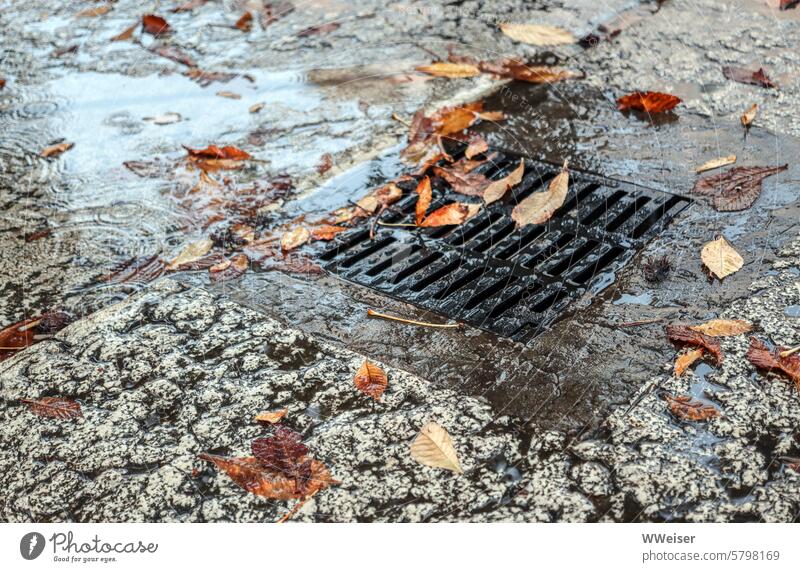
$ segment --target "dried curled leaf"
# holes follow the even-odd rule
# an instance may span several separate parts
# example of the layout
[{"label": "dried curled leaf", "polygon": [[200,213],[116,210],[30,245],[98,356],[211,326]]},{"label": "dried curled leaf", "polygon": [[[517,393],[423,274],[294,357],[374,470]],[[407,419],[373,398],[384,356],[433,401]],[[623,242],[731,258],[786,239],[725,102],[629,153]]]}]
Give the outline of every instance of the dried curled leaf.
[{"label": "dried curled leaf", "polygon": [[760,68],[755,71],[749,69],[736,66],[727,66],[723,68],[723,75],[728,79],[741,83],[760,86],[766,88],[776,88],[777,86],[767,75],[764,69]]},{"label": "dried curled leaf", "polygon": [[758,104],[754,104],[745,111],[742,115],[740,119],[744,127],[749,127],[757,116],[758,108]]},{"label": "dried curled leaf", "polygon": [[376,400],[379,400],[387,387],[388,383],[388,379],[386,373],[378,366],[365,359],[364,362],[354,377],[354,384],[358,390]]},{"label": "dried curled leaf", "polygon": [[704,246],[701,252],[701,259],[711,273],[722,279],[742,268],[744,261],[741,256],[727,241],[724,237],[720,237],[715,240],[708,243]]},{"label": "dried curled leaf", "polygon": [[715,407],[705,404],[686,395],[676,396],[665,394],[664,398],[670,411],[677,417],[683,420],[692,421],[704,421],[721,415]]},{"label": "dried curled leaf", "polygon": [[165,19],[159,16],[151,14],[142,16],[142,31],[145,33],[156,36],[166,34],[172,31],[169,25]]},{"label": "dried curled leaf", "polygon": [[176,270],[180,265],[187,264],[194,262],[205,256],[211,249],[213,245],[213,241],[208,238],[204,238],[189,244],[172,260],[167,265],[167,270]]},{"label": "dried curled leaf", "polygon": [[481,73],[477,66],[469,64],[463,64],[447,62],[436,62],[425,66],[418,66],[415,70],[438,77],[453,78],[464,78],[475,77]]},{"label": "dried curled leaf", "polygon": [[678,377],[682,376],[695,362],[702,358],[705,351],[703,348],[694,348],[680,354],[676,360],[674,367],[674,375]]},{"label": "dried curled leaf", "polygon": [[285,252],[291,251],[308,242],[311,238],[311,233],[306,227],[299,226],[283,234],[281,241],[281,249]]},{"label": "dried curled leaf", "polygon": [[460,225],[476,215],[481,208],[482,205],[457,202],[454,202],[443,206],[429,214],[418,226],[428,228],[456,225]]},{"label": "dried curled leaf", "polygon": [[417,193],[418,197],[415,207],[415,221],[417,226],[421,225],[426,215],[432,199],[432,190],[430,180],[428,176],[425,176],[418,185],[415,192]]},{"label": "dried curled leaf", "polygon": [[410,446],[410,454],[413,459],[423,465],[446,469],[459,474],[463,473],[451,437],[445,429],[436,423],[430,422],[423,427]]},{"label": "dried curled leaf", "polygon": [[476,137],[475,139],[471,140],[467,147],[465,151],[465,155],[466,159],[471,160],[476,156],[480,154],[485,154],[488,150],[488,143],[481,137]]},{"label": "dried curled leaf", "polygon": [[552,83],[566,80],[582,78],[584,74],[568,70],[554,67],[534,65],[530,65],[522,61],[510,58],[506,58],[498,60],[479,62],[480,71],[490,74],[498,78],[507,78],[535,84]]},{"label": "dried curled leaf", "polygon": [[787,169],[789,164],[775,167],[737,167],[722,173],[701,178],[695,184],[692,190],[694,194],[712,197],[712,204],[716,210],[725,212],[738,211],[749,208],[755,202],[762,192],[762,181],[766,178]]},{"label": "dried curled leaf", "polygon": [[756,367],[767,371],[778,370],[786,374],[795,384],[799,392],[800,390],[800,354],[795,353],[785,357],[780,354],[788,349],[780,346],[772,350],[763,342],[753,337],[750,342],[750,346],[746,355],[747,359]]},{"label": "dried curled leaf", "polygon": [[483,199],[487,205],[492,203],[502,198],[508,190],[519,184],[522,180],[524,173],[524,159],[521,159],[517,168],[513,170],[510,174],[496,181],[491,182],[486,188],[483,193]]},{"label": "dried curled leaf", "polygon": [[701,347],[714,356],[717,364],[721,364],[723,360],[723,355],[719,341],[714,338],[697,331],[693,330],[688,326],[682,325],[667,325],[666,332],[668,337],[671,341],[682,342],[697,347]]},{"label": "dried curled leaf", "polygon": [[45,397],[38,400],[30,399],[22,399],[21,402],[28,406],[33,413],[39,416],[64,420],[82,417],[82,410],[80,404],[70,399],[59,397]]},{"label": "dried curled leaf", "polygon": [[719,337],[734,336],[746,333],[752,330],[752,325],[749,321],[741,320],[714,319],[700,325],[690,326],[691,330],[699,332],[708,336]]},{"label": "dried curled leaf", "polygon": [[516,41],[537,46],[551,46],[576,43],[576,38],[570,32],[561,28],[549,26],[533,24],[526,24],[504,23],[499,26],[503,34]]},{"label": "dried curled leaf", "polygon": [[619,98],[617,102],[619,111],[632,110],[650,113],[659,113],[668,111],[674,109],[682,100],[674,95],[657,92],[648,91],[646,92],[634,92]]},{"label": "dried curled leaf", "polygon": [[45,147],[40,153],[40,157],[47,158],[54,156],[58,156],[70,149],[74,146],[74,143],[68,142],[64,142],[56,144]]},{"label": "dried curled leaf", "polygon": [[254,420],[257,422],[261,422],[265,423],[274,424],[278,423],[282,418],[286,416],[288,412],[288,408],[284,408],[279,410],[273,411],[265,411],[260,413],[255,416]]},{"label": "dried curled leaf", "polygon": [[451,187],[456,192],[468,196],[483,196],[486,187],[491,184],[491,180],[480,173],[474,172],[467,172],[455,166],[448,168],[438,166],[433,168],[434,174],[444,179]]},{"label": "dried curled leaf", "polygon": [[568,194],[569,181],[568,163],[566,159],[561,170],[551,181],[546,191],[536,192],[527,197],[514,207],[511,217],[516,223],[519,228],[530,224],[540,224],[548,221],[563,204]]},{"label": "dried curled leaf", "polygon": [[695,169],[695,173],[701,173],[706,171],[715,169],[735,163],[737,158],[736,155],[730,155],[728,156],[722,157],[710,160]]}]

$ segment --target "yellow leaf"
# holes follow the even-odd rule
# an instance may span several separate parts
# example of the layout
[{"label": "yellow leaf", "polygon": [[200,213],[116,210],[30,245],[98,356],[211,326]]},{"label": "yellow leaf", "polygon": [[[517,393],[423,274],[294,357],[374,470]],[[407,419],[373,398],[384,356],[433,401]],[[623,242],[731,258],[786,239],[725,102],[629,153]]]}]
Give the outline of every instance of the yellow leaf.
[{"label": "yellow leaf", "polygon": [[674,366],[674,372],[675,376],[682,376],[688,368],[703,356],[704,352],[704,348],[700,347],[689,350],[679,355]]},{"label": "yellow leaf", "polygon": [[170,270],[174,270],[181,265],[193,262],[205,256],[211,249],[213,245],[213,241],[209,238],[205,238],[188,244],[173,260],[168,263],[167,268]]},{"label": "yellow leaf", "polygon": [[288,408],[282,408],[284,409],[273,411],[268,411],[262,412],[255,416],[255,421],[259,422],[263,422],[273,424],[278,423],[288,412]]},{"label": "yellow leaf", "polygon": [[549,183],[548,190],[534,193],[520,202],[512,211],[512,219],[521,227],[530,224],[538,224],[543,223],[550,219],[558,208],[562,206],[568,193],[569,174],[568,169],[568,163],[565,159],[561,172]]},{"label": "yellow leaf", "polygon": [[550,46],[575,43],[576,40],[572,33],[561,28],[532,24],[522,24],[506,23],[500,25],[501,31],[507,36],[516,41],[537,46]]},{"label": "yellow leaf", "polygon": [[524,174],[524,161],[522,158],[518,167],[507,176],[499,180],[492,182],[484,191],[483,196],[484,200],[487,205],[500,199],[505,195],[507,191],[520,183]]},{"label": "yellow leaf", "polygon": [[445,62],[436,62],[429,65],[416,67],[416,70],[433,76],[451,78],[465,78],[477,76],[481,73],[477,66],[470,64],[465,64]]},{"label": "yellow leaf", "polygon": [[695,173],[701,173],[710,170],[717,169],[717,168],[735,163],[737,159],[736,155],[729,155],[729,156],[713,159],[708,161],[695,169]]},{"label": "yellow leaf", "polygon": [[701,257],[702,261],[710,271],[720,279],[734,273],[743,267],[744,261],[740,254],[727,242],[724,237],[720,237],[715,240],[708,243],[704,246],[701,252]]},{"label": "yellow leaf", "polygon": [[710,336],[720,337],[741,335],[752,330],[752,324],[744,320],[737,320],[715,319],[699,325],[690,326],[690,329]]},{"label": "yellow leaf", "polygon": [[741,116],[741,120],[742,124],[746,127],[750,126],[754,120],[757,114],[758,108],[758,104],[753,104],[749,109],[745,111],[743,115]]},{"label": "yellow leaf", "polygon": [[410,453],[412,458],[423,465],[447,469],[458,474],[463,473],[451,437],[444,428],[432,422],[424,426],[410,446]]}]

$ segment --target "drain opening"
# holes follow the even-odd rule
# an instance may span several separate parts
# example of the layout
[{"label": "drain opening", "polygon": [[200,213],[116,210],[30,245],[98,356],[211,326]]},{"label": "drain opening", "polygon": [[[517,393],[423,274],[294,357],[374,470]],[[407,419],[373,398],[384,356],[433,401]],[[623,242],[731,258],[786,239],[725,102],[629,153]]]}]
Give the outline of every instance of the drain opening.
[{"label": "drain opening", "polygon": [[[692,202],[689,198],[572,170],[569,196],[548,222],[519,229],[510,217],[512,208],[531,193],[544,190],[559,170],[556,166],[525,158],[526,171],[522,181],[501,201],[494,202],[462,226],[430,229],[379,226],[376,237],[370,240],[369,222],[337,236],[332,245],[318,256],[328,272],[455,320],[463,321],[498,334],[524,341],[538,334],[561,315],[572,300],[588,292],[595,294],[610,284],[609,277],[624,266],[640,248]],[[492,164],[481,165],[477,170],[495,181],[519,165],[520,156],[499,151]],[[413,191],[382,216],[383,222],[413,223],[416,197]],[[431,209],[453,201],[478,202],[476,198],[455,194],[442,179],[432,176],[433,198]],[[463,151],[463,147],[451,153],[456,159]]]}]

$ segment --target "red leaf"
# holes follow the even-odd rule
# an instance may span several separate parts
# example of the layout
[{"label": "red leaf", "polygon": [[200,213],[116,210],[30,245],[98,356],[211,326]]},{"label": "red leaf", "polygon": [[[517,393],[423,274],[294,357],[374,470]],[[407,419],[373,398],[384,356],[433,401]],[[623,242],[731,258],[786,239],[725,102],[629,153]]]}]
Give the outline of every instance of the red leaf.
[{"label": "red leaf", "polygon": [[711,337],[691,329],[689,326],[681,325],[668,325],[666,328],[667,337],[671,340],[685,343],[692,346],[701,347],[705,349],[715,357],[717,364],[721,364],[723,360],[723,356],[720,344],[716,338]]},{"label": "red leaf", "polygon": [[317,166],[316,171],[321,175],[325,173],[332,168],[333,164],[333,156],[329,153],[324,153],[320,158],[320,162]]},{"label": "red leaf", "polygon": [[151,14],[142,16],[142,29],[144,33],[150,34],[156,36],[169,33],[172,31],[169,25],[165,19],[159,16]]},{"label": "red leaf", "polygon": [[664,93],[648,91],[649,92],[636,92],[620,97],[617,101],[619,111],[633,110],[650,113],[658,113],[671,110],[677,106],[682,100],[676,96]]},{"label": "red leaf", "polygon": [[675,416],[681,419],[691,421],[704,421],[721,415],[718,410],[712,406],[706,405],[698,400],[694,400],[689,396],[685,395],[679,396],[673,396],[666,393],[663,397],[667,402],[668,407]]},{"label": "red leaf", "polygon": [[34,323],[38,322],[38,318],[31,318],[11,325],[0,331],[0,361],[4,360],[12,355],[16,352],[29,346],[34,344],[35,327]]},{"label": "red leaf", "polygon": [[45,397],[39,400],[27,399],[22,399],[21,402],[27,405],[33,413],[39,416],[64,420],[82,417],[82,412],[80,404],[72,400],[59,397]]},{"label": "red leaf", "polygon": [[188,147],[184,147],[187,151],[189,156],[207,159],[223,159],[242,160],[249,159],[251,155],[233,146],[225,146],[221,148],[215,145],[211,145],[203,149],[193,149]]},{"label": "red leaf", "polygon": [[156,255],[153,255],[144,257],[131,259],[115,267],[110,273],[98,278],[98,282],[121,283],[136,281],[140,283],[147,283],[163,275],[166,271],[166,264]]},{"label": "red leaf", "polygon": [[762,190],[762,181],[767,177],[787,169],[789,164],[776,167],[736,167],[725,172],[700,178],[693,187],[692,192],[699,195],[711,196],[713,205],[716,210],[726,212],[743,210],[749,208],[757,200]]},{"label": "red leaf", "polygon": [[477,196],[482,197],[485,189],[492,181],[480,173],[472,172],[465,172],[455,167],[448,168],[440,167],[433,167],[433,173],[447,181],[455,192],[469,196]]},{"label": "red leaf", "polygon": [[774,88],[778,86],[769,79],[762,67],[755,71],[737,66],[727,66],[723,68],[723,75],[728,79],[741,83],[760,86],[766,88]]},{"label": "red leaf", "polygon": [[[786,10],[792,8],[794,8],[799,2],[800,4],[800,0],[781,0],[780,5],[780,10]],[[800,470],[797,471],[800,472]]]},{"label": "red leaf", "polygon": [[778,347],[771,351],[766,344],[756,338],[751,338],[750,346],[746,356],[751,363],[758,368],[765,369],[769,371],[777,369],[790,377],[800,392],[800,354],[796,353],[783,358],[780,354],[788,348]]},{"label": "red leaf", "polygon": [[290,429],[277,424],[272,436],[255,439],[252,443],[252,450],[253,454],[263,466],[270,470],[278,472],[288,477],[295,478],[306,468],[300,468],[305,462],[305,456],[308,452],[308,448],[301,442],[301,436]]}]

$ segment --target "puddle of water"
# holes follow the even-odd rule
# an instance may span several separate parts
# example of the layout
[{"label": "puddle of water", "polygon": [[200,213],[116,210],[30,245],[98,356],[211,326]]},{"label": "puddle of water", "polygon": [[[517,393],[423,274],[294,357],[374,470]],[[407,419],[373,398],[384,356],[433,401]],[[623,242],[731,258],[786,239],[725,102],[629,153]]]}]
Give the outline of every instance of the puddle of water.
[{"label": "puddle of water", "polygon": [[785,308],[784,313],[787,317],[796,318],[800,318],[800,305],[793,305]]},{"label": "puddle of water", "polygon": [[613,302],[614,305],[636,304],[641,305],[651,305],[653,300],[653,294],[650,292],[646,292],[638,295],[630,294],[622,294],[618,299]]}]

